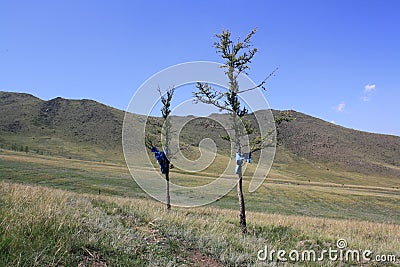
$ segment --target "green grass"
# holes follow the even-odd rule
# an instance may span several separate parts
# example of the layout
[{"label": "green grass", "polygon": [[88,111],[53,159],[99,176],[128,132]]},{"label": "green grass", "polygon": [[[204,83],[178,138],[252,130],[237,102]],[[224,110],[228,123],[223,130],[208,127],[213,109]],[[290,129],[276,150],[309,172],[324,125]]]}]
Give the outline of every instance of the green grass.
[{"label": "green grass", "polygon": [[[244,183],[246,206],[249,211],[281,214],[346,219],[354,219],[381,222],[389,222],[400,223],[400,211],[397,206],[400,199],[400,190],[386,187],[350,185],[342,186],[342,184],[326,182],[322,179],[309,182],[293,177],[291,171],[287,174],[274,168],[262,186],[254,193],[247,192],[249,177],[245,177]],[[133,180],[125,166],[120,164],[96,162],[36,155],[28,153],[0,150],[0,179],[12,182],[24,183],[47,186],[82,193],[100,194],[121,196],[149,198]],[[178,184],[192,186],[205,184],[213,180],[209,173],[199,174],[191,174],[172,170],[171,175],[171,181]],[[237,210],[237,204],[236,189],[233,189],[229,194],[218,201],[213,203],[212,206],[221,208]],[[341,175],[350,175],[345,173]]]},{"label": "green grass", "polygon": [[25,150],[27,146],[29,153],[39,155],[52,156],[75,159],[96,161],[101,162],[124,163],[124,157],[123,159],[122,149],[108,149],[100,146],[96,146],[87,142],[81,141],[76,142],[68,141],[68,139],[59,137],[54,133],[51,134],[47,132],[40,136],[32,135],[33,136],[18,134],[9,134],[1,132],[0,135],[0,148],[10,150],[14,145],[19,151],[21,147]]}]

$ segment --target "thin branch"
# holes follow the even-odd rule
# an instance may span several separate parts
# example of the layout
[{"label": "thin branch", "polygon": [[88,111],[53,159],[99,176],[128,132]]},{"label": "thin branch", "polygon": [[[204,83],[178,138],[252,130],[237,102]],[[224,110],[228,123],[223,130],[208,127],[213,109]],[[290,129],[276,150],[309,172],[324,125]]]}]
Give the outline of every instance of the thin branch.
[{"label": "thin branch", "polygon": [[238,92],[238,94],[242,93],[256,89],[260,88],[264,90],[265,91],[266,91],[266,87],[265,89],[264,85],[269,78],[272,77],[279,68],[278,66],[276,69],[275,67],[275,70],[270,73],[261,83],[251,88],[245,89]]}]

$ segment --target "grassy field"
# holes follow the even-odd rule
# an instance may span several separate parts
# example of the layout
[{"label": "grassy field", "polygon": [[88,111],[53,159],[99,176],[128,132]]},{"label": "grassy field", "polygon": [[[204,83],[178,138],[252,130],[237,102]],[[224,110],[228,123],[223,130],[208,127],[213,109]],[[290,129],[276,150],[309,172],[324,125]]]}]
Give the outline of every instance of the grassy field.
[{"label": "grassy field", "polygon": [[[310,164],[293,157],[292,164],[275,164],[263,186],[253,193],[245,193],[248,214],[249,234],[243,237],[238,231],[237,199],[235,190],[211,205],[193,209],[175,208],[170,212],[166,212],[163,205],[149,198],[134,182],[123,164],[56,157],[0,149],[0,176],[1,180],[0,215],[0,260],[6,266],[186,266],[240,266],[269,265],[257,261],[257,251],[266,246],[277,249],[320,249],[333,246],[338,238],[345,238],[351,248],[370,249],[375,253],[400,255],[400,191],[392,179],[354,174],[330,169],[326,166]],[[179,171],[173,171],[170,178],[176,183],[190,185],[203,184],[212,179],[207,173],[192,175]],[[244,189],[248,188],[249,177],[245,177]],[[331,266],[336,264],[323,261],[322,265]]]},{"label": "grassy field", "polygon": [[[0,200],[1,206],[1,226],[0,261],[6,266],[197,266],[264,266],[263,262],[257,262],[257,251],[267,246],[278,249],[296,249],[300,250],[311,249],[319,251],[323,248],[333,247],[337,238],[345,238],[352,247],[359,249],[373,249],[375,253],[399,253],[400,226],[395,224],[365,222],[354,220],[339,220],[299,216],[288,216],[263,213],[249,212],[249,234],[244,236],[237,231],[237,213],[232,210],[208,207],[189,209],[174,208],[171,212],[166,212],[164,206],[151,200],[74,193],[61,190],[2,182]],[[343,265],[340,263],[322,262],[314,265],[321,266]]]},{"label": "grassy field", "polygon": [[[393,179],[387,181],[383,178],[371,176],[371,177],[336,171],[322,171],[318,177],[316,169],[308,168],[309,176],[305,175],[306,171],[303,164],[298,163],[299,168],[298,172],[294,172],[296,165],[278,165],[274,167],[261,188],[254,192],[245,194],[247,209],[252,211],[293,215],[301,215],[321,217],[349,219],[357,219],[381,222],[391,222],[400,223],[400,212],[398,208],[398,203],[400,196],[399,184],[393,184]],[[47,186],[83,193],[103,194],[130,197],[148,197],[132,179],[125,165],[121,164],[89,161],[37,155],[29,153],[0,150],[0,163],[1,179],[13,182],[24,183]],[[207,183],[213,180],[211,173],[190,174],[172,169],[171,180],[177,184],[193,186]],[[219,208],[237,209],[236,191],[232,189],[232,193],[211,205]],[[248,188],[249,177],[245,177],[244,188]],[[343,180],[336,182],[341,176]]]}]

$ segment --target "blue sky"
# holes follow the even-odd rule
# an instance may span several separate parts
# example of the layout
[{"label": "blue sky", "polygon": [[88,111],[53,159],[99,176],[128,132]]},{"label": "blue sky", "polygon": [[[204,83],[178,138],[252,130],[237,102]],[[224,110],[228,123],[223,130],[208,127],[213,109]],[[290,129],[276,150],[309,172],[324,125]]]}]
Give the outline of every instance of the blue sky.
[{"label": "blue sky", "polygon": [[258,31],[253,40],[260,52],[255,56],[249,75],[256,82],[261,80],[276,67],[281,66],[277,75],[269,80],[266,96],[273,109],[294,109],[348,127],[367,131],[400,135],[400,0],[364,0],[354,1],[334,0],[228,1],[39,1],[12,1],[0,0],[0,90],[30,93],[47,100],[58,96],[76,99],[89,98],[124,110],[136,89],[147,79],[158,71],[175,64],[197,60],[221,62],[212,45],[215,40],[213,35],[229,28],[235,36],[245,36],[252,28],[257,27]]}]

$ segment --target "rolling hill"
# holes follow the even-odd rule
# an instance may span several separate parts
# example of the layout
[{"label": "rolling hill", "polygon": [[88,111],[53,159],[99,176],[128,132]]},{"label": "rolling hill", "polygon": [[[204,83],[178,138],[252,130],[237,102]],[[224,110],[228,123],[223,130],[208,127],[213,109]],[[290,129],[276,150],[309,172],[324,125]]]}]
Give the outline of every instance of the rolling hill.
[{"label": "rolling hill", "polygon": [[[4,148],[25,149],[43,154],[54,155],[82,159],[117,162],[123,162],[121,143],[121,136],[124,112],[91,100],[71,100],[60,98],[45,101],[31,95],[22,93],[0,92],[0,145]],[[284,121],[277,125],[277,134],[278,144],[275,165],[280,164],[288,166],[296,166],[295,161],[312,168],[327,171],[331,169],[338,169],[363,174],[400,178],[400,137],[380,134],[367,133],[346,128],[294,111],[288,111],[291,118],[290,122]],[[202,139],[208,137],[213,139],[222,153],[227,150],[227,143],[218,137],[225,131],[215,126],[212,119],[198,118],[187,124],[180,134],[181,141],[195,148]],[[148,131],[157,135],[156,126],[160,124],[158,118],[149,118]],[[282,112],[273,110],[274,117],[279,117]]]}]

